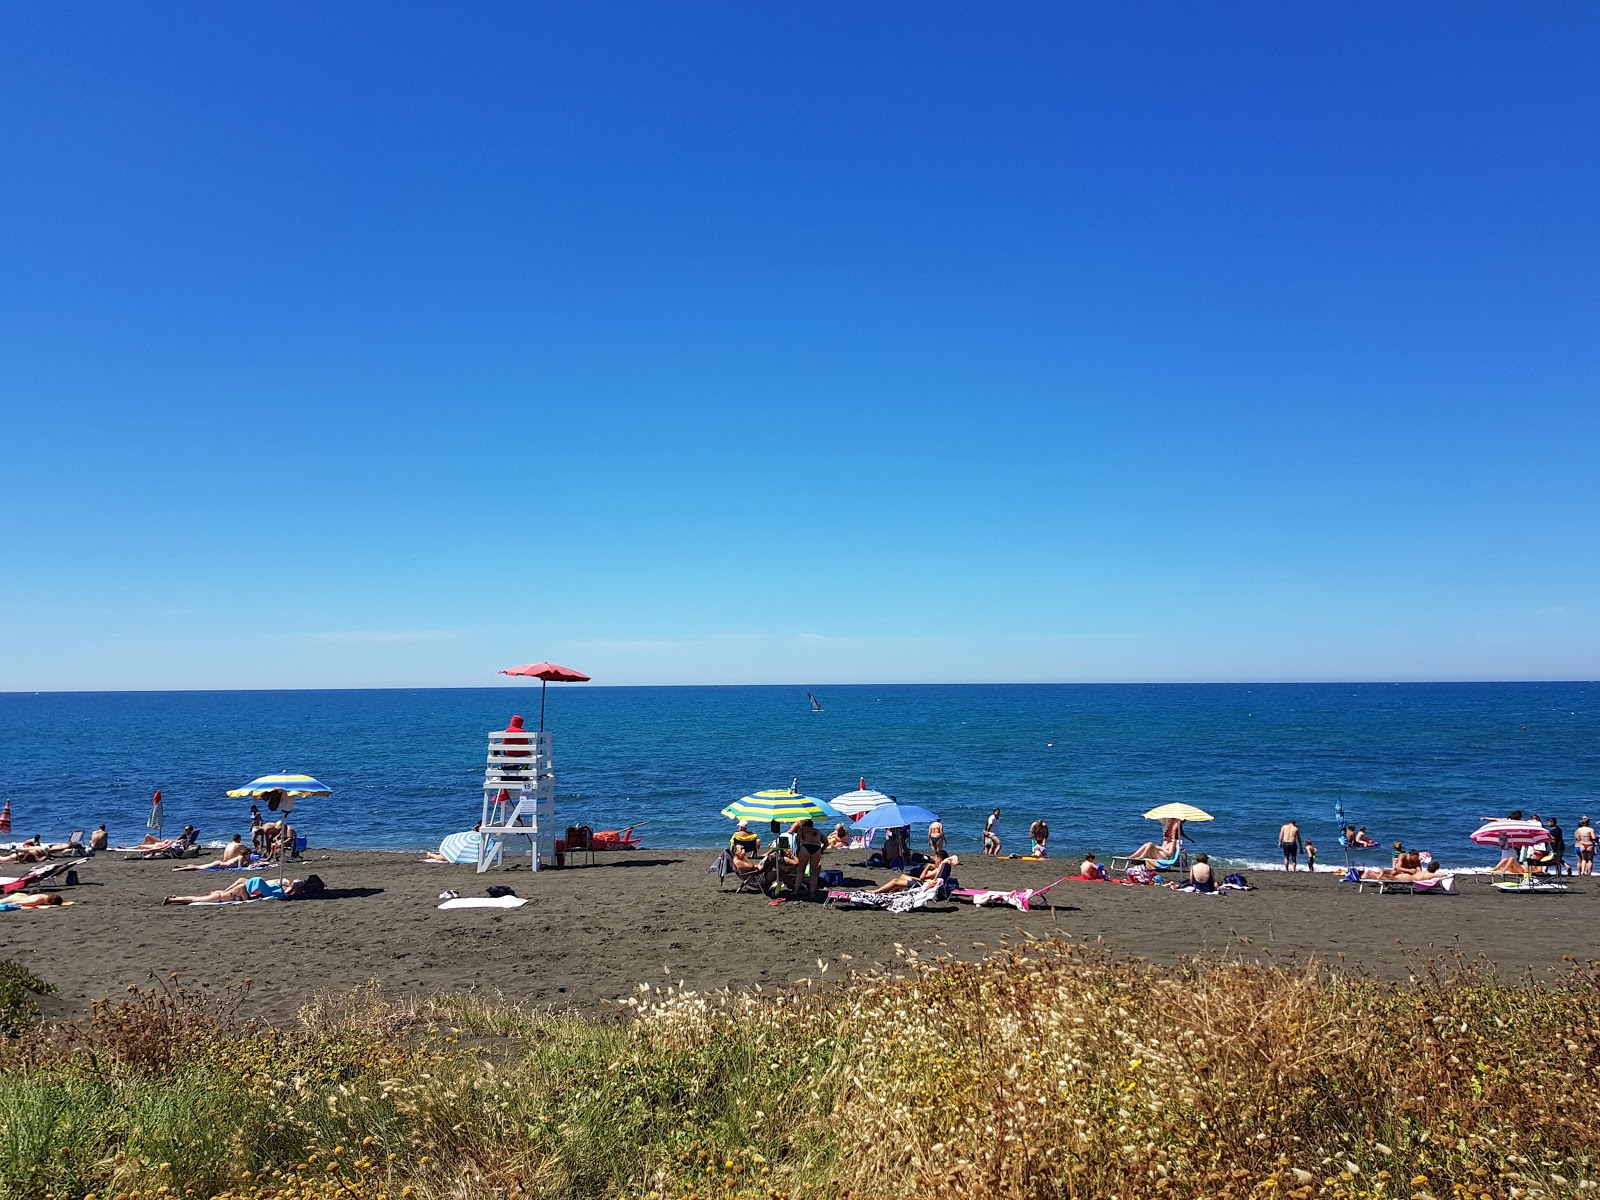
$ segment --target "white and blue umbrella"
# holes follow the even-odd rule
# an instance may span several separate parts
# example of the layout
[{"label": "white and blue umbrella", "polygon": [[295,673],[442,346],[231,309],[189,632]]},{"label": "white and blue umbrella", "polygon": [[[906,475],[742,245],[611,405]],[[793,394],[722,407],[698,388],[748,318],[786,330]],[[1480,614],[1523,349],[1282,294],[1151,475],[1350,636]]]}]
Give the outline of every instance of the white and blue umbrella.
[{"label": "white and blue umbrella", "polygon": [[915,824],[926,824],[938,820],[937,814],[919,806],[896,803],[881,805],[868,812],[854,823],[859,827],[868,829],[893,828]]},{"label": "white and blue umbrella", "polygon": [[479,860],[482,837],[477,829],[449,834],[443,838],[439,846],[439,854],[452,864],[476,864]]}]

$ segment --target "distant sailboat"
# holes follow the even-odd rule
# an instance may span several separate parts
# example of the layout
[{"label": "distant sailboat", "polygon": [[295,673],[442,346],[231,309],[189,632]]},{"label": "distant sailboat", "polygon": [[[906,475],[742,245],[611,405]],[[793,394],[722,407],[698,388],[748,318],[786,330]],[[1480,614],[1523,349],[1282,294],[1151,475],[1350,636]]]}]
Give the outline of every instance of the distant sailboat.
[{"label": "distant sailboat", "polygon": [[811,711],[819,713],[824,711],[823,707],[817,697],[813,694],[808,692],[807,694],[810,702]]}]

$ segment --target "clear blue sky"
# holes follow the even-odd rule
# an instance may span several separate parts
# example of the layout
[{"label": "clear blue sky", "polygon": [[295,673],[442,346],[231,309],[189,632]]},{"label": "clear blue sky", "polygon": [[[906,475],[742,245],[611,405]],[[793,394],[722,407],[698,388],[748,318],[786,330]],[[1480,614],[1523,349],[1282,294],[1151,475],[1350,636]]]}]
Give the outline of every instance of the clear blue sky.
[{"label": "clear blue sky", "polygon": [[0,12],[0,689],[485,684],[498,666],[551,657],[610,682],[1595,678],[1600,675],[1600,9],[1587,3],[1350,5],[1216,4],[103,4],[16,1]]}]

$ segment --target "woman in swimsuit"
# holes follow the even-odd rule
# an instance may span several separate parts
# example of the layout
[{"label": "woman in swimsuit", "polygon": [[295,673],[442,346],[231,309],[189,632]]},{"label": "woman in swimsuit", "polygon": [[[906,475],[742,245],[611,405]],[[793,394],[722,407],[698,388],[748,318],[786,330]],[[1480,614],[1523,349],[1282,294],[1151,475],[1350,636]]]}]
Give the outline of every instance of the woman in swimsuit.
[{"label": "woman in swimsuit", "polygon": [[817,893],[825,843],[823,837],[815,827],[812,819],[807,818],[795,822],[791,827],[790,833],[794,840],[796,866],[798,875],[797,888],[799,880],[807,883],[807,894],[814,899]]},{"label": "woman in swimsuit", "polygon": [[1592,875],[1597,843],[1600,839],[1590,821],[1590,817],[1586,815],[1581,817],[1573,832],[1573,842],[1578,862],[1577,875]]},{"label": "woman in swimsuit", "polygon": [[312,875],[303,880],[293,880],[280,886],[258,875],[238,880],[226,887],[203,895],[165,897],[163,905],[201,903],[210,904],[263,899],[289,899],[321,895],[326,889],[319,876]]},{"label": "woman in swimsuit", "polygon": [[926,865],[918,875],[903,874],[872,890],[876,895],[903,891],[938,880],[947,863],[952,870],[958,861],[955,856],[939,852],[933,861]]}]

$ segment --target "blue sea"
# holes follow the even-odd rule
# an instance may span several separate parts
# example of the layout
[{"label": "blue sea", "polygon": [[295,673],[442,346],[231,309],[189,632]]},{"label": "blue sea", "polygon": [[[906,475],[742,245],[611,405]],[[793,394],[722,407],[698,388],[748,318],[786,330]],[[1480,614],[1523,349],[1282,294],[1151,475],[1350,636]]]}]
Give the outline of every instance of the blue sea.
[{"label": "blue sea", "polygon": [[[1600,814],[1600,683],[1457,684],[836,686],[817,690],[825,711],[812,713],[804,687],[550,687],[548,698],[560,822],[614,828],[639,823],[647,847],[719,845],[730,829],[717,810],[744,793],[797,781],[805,793],[828,800],[859,782],[941,813],[956,849],[976,850],[986,813],[999,805],[1006,850],[1026,851],[1026,828],[1037,815],[1049,821],[1054,853],[1125,850],[1157,832],[1139,813],[1161,802],[1186,801],[1215,814],[1215,822],[1191,827],[1201,847],[1239,864],[1272,863],[1279,824],[1297,818],[1326,864],[1340,862],[1334,806],[1378,838],[1430,849],[1451,867],[1479,865],[1495,856],[1466,841],[1479,817],[1518,808],[1558,816],[1569,831],[1580,814]],[[421,849],[479,819],[486,736],[518,711],[537,726],[538,691],[485,689],[0,694],[0,796],[12,803],[15,838],[108,824],[114,844],[143,835],[152,791],[163,790],[168,832],[192,822],[213,842],[247,828],[247,806],[223,793],[276,770],[311,773],[333,789],[332,799],[302,801],[295,823],[319,847]]]}]

